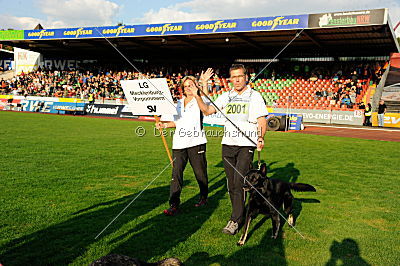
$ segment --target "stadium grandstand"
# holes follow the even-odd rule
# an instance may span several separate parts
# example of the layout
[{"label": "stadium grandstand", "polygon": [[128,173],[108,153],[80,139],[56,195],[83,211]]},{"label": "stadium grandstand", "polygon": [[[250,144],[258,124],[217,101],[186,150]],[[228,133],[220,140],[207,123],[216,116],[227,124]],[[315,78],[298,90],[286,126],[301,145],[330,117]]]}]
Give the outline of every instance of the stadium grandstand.
[{"label": "stadium grandstand", "polygon": [[[215,100],[222,93],[231,89],[227,71],[232,63],[244,63],[248,69],[251,79],[249,85],[261,93],[269,107],[281,110],[290,108],[292,112],[302,113],[306,110],[339,111],[355,112],[371,102],[376,110],[390,64],[390,56],[400,50],[386,9],[367,10],[331,13],[253,18],[181,23],[172,23],[148,25],[123,25],[108,27],[86,27],[66,29],[42,29],[18,31],[0,31],[0,43],[6,46],[15,47],[13,59],[8,53],[2,56],[2,68],[7,61],[17,74],[10,78],[0,78],[2,95],[74,98],[84,101],[93,96],[97,103],[124,103],[124,96],[119,80],[166,77],[175,101],[183,95],[179,87],[180,79],[186,75],[199,76],[200,71],[211,66],[217,75],[207,84],[210,97]],[[28,50],[38,55],[31,69],[21,68],[17,61],[27,55],[22,52]],[[133,68],[115,50],[120,51],[129,58],[138,69]]]}]

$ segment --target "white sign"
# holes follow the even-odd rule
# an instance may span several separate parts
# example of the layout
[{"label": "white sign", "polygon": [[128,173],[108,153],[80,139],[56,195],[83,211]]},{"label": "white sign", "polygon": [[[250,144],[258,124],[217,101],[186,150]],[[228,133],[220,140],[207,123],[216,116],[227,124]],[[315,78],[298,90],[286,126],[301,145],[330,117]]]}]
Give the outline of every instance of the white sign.
[{"label": "white sign", "polygon": [[27,73],[37,70],[42,60],[42,57],[40,53],[35,52],[19,48],[14,48],[14,58],[16,74],[18,75],[22,73],[22,72]]},{"label": "white sign", "polygon": [[128,102],[129,108],[133,115],[176,115],[177,113],[175,104],[173,102],[172,98],[167,82],[165,78],[159,78],[155,79],[129,80],[121,80],[120,82],[124,92],[126,98]]}]

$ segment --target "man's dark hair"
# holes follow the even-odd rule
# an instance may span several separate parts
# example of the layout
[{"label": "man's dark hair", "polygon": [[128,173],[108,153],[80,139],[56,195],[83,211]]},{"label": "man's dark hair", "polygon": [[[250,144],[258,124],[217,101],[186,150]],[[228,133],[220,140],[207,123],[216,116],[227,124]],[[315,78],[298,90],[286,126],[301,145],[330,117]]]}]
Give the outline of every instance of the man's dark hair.
[{"label": "man's dark hair", "polygon": [[230,67],[229,72],[229,73],[234,70],[241,69],[242,69],[245,75],[247,75],[247,70],[243,64],[234,64]]}]

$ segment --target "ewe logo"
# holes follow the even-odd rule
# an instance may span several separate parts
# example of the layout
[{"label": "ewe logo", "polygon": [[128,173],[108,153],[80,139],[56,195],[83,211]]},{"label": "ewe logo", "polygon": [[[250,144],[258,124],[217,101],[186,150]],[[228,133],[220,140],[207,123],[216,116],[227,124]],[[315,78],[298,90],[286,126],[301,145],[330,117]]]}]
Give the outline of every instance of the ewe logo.
[{"label": "ewe logo", "polygon": [[386,124],[395,125],[400,123],[400,117],[393,117],[385,116],[384,119],[384,123]]}]

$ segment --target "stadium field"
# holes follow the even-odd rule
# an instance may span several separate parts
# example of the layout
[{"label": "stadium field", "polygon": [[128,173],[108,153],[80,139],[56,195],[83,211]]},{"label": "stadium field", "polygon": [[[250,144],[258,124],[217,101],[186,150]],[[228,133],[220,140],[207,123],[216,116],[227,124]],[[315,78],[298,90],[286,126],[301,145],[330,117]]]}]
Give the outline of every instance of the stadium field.
[{"label": "stadium field", "polygon": [[[171,167],[167,168],[115,221],[97,240],[96,235],[142,191],[169,163],[160,138],[153,135],[153,123],[146,122],[26,113],[0,112],[1,137],[0,144],[2,151],[0,163],[0,262],[4,265],[84,265],[110,253],[122,254],[152,262],[168,257],[177,257],[187,265],[398,265],[400,258],[399,169],[400,143],[372,140],[275,132],[266,132],[266,147],[261,157],[268,165],[270,177],[311,184],[317,188],[317,193],[295,193],[296,227],[305,239],[285,224],[278,240],[271,240],[271,221],[260,216],[252,223],[248,241],[242,248],[235,245],[241,235],[229,236],[221,232],[230,215],[230,205],[221,158],[220,137],[209,137],[207,151],[210,194],[208,206],[198,210],[193,207],[198,198],[198,188],[190,166],[186,170],[180,215],[168,218],[161,213],[168,205],[169,186]],[[140,125],[148,132],[139,138],[134,131]],[[166,138],[171,144],[171,137]],[[206,130],[222,130],[212,128]]]}]

